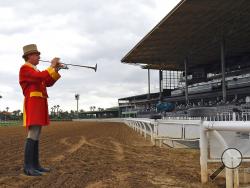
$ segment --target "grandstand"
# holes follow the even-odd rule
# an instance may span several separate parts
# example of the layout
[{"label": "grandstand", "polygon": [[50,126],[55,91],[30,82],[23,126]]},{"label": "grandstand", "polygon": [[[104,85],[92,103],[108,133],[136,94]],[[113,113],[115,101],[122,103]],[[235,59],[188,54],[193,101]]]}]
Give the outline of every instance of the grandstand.
[{"label": "grandstand", "polygon": [[214,1],[206,0],[183,0],[145,36],[134,48],[129,51],[121,61],[129,65],[138,65],[149,72],[153,69],[159,71],[159,84],[160,88],[158,93],[150,93],[150,84],[149,87],[149,92],[145,94],[123,98],[118,100],[121,114],[124,117],[142,117],[157,112],[157,103],[162,102],[175,104],[175,110],[171,113],[186,115],[190,108],[209,107],[216,107],[218,112],[230,112],[235,111],[242,112],[250,112],[250,23],[248,19],[250,16],[250,1],[244,0],[235,1],[233,0],[218,0]]},{"label": "grandstand", "polygon": [[87,119],[104,118],[118,118],[119,116],[119,109],[116,107],[111,107],[113,108],[101,109],[92,111],[80,112],[78,114],[78,118],[83,119]]}]

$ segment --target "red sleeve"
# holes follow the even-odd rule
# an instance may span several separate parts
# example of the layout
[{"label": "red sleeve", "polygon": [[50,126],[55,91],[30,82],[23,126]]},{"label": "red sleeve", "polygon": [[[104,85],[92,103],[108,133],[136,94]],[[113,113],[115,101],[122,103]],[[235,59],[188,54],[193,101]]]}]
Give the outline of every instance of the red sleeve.
[{"label": "red sleeve", "polygon": [[55,71],[54,69],[50,67],[46,70],[40,72],[35,70],[31,67],[27,66],[22,66],[20,70],[19,79],[20,83],[25,81],[27,82],[34,83],[40,81],[44,82],[45,83],[47,87],[51,86],[60,78],[60,74],[56,72]]},{"label": "red sleeve", "polygon": [[33,82],[41,81],[45,81],[49,76],[50,78],[50,76],[47,70],[46,70],[39,72],[30,67],[26,66],[22,66],[20,70],[19,79],[20,83],[21,82],[25,81],[35,83]]},{"label": "red sleeve", "polygon": [[50,77],[46,78],[45,83],[46,87],[50,87],[54,85],[54,83],[58,80],[55,80],[49,76]]}]

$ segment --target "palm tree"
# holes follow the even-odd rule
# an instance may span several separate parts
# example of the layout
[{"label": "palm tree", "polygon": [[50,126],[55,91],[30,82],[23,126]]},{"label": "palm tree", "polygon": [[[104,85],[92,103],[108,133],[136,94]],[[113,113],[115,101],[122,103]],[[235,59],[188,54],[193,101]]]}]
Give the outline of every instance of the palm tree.
[{"label": "palm tree", "polygon": [[20,116],[21,110],[17,110],[17,116]]},{"label": "palm tree", "polygon": [[57,105],[54,105],[54,117],[56,115],[56,111]]},{"label": "palm tree", "polygon": [[51,107],[51,117],[53,115],[54,107]]},{"label": "palm tree", "polygon": [[15,119],[17,116],[17,111],[15,109],[12,113]]},{"label": "palm tree", "polygon": [[59,107],[61,106],[58,105],[56,106],[57,110],[57,115],[59,115]]}]

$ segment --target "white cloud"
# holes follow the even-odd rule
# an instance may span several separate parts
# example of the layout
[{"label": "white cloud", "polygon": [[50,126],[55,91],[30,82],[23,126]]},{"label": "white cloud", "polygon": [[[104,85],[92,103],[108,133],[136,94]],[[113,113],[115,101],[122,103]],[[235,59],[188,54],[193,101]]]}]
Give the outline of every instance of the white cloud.
[{"label": "white cloud", "polygon": [[[134,66],[125,65],[120,62],[121,58],[167,14],[180,0],[126,0],[108,0],[104,1],[100,0],[57,0],[53,1],[43,0],[38,1],[24,0],[16,1],[12,0],[0,1],[0,61],[2,64],[0,71],[0,93],[3,97],[0,101],[0,110],[5,109],[7,105],[11,110],[22,109],[22,104],[23,100],[21,91],[18,81],[18,74],[20,66],[23,62],[22,57],[22,46],[31,43],[36,43],[41,53],[41,58],[51,60],[54,56],[61,57],[63,62],[86,65],[94,65],[98,62],[98,70],[96,74],[92,70],[75,68],[71,67],[70,70],[61,70],[62,78],[54,87],[47,89],[50,95],[49,102],[50,106],[58,104],[65,110],[75,109],[76,103],[74,99],[74,93],[80,93],[80,109],[88,110],[89,106],[96,105],[94,106],[105,108],[117,105],[118,98],[139,94],[147,92],[147,71]],[[156,91],[158,87],[158,73],[154,70],[151,75],[152,90]],[[45,69],[49,64],[41,63],[39,69]]]}]

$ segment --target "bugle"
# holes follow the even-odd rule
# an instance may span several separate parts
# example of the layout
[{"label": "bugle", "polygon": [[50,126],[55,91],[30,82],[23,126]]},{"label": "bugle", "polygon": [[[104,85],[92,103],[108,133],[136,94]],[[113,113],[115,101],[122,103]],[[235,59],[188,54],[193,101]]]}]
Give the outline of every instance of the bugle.
[{"label": "bugle", "polygon": [[[94,66],[89,66],[74,64],[68,64],[60,62],[61,65],[63,65],[62,69],[68,69],[68,66],[73,66],[77,67],[88,68],[93,69],[96,73],[97,69],[97,64]],[[52,61],[44,60],[40,60],[42,59],[38,60],[42,62],[46,62],[50,63]]]}]

